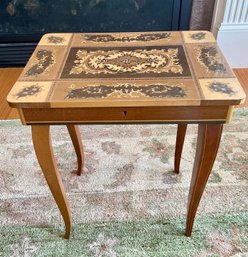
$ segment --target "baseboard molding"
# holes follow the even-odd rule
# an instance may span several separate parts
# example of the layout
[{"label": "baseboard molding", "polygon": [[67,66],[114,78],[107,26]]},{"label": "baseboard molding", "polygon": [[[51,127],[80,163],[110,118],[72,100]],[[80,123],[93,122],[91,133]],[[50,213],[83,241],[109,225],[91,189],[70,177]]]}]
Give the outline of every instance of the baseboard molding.
[{"label": "baseboard molding", "polygon": [[232,68],[248,68],[248,25],[246,24],[237,26],[234,24],[230,25],[226,25],[222,24],[219,29],[217,37],[217,41],[220,47],[227,59],[227,60]]}]

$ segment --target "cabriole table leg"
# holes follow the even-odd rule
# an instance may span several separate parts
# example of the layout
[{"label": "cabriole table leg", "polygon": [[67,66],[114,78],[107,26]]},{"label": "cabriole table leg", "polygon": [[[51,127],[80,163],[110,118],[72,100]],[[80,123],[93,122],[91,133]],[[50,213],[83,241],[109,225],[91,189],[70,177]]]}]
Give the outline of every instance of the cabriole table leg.
[{"label": "cabriole table leg", "polygon": [[33,143],[37,158],[43,173],[45,177],[51,191],[60,211],[63,217],[66,228],[65,239],[69,239],[70,235],[71,223],[71,219],[68,201],[67,200],[62,182],[61,177],[57,169],[57,166],[54,157],[52,149],[49,129],[49,125],[32,125],[32,133]]},{"label": "cabriole table leg", "polygon": [[215,160],[219,145],[221,137],[223,125],[221,124],[199,124],[198,133],[197,146],[194,164],[191,182],[188,200],[188,209],[186,229],[186,236],[191,236],[193,224],[196,212],[202,195],[212,169]]},{"label": "cabriole table leg", "polygon": [[185,136],[187,128],[187,124],[178,124],[177,130],[176,145],[175,149],[174,166],[174,171],[175,173],[179,173],[180,168],[180,164],[181,158],[183,147]]},{"label": "cabriole table leg", "polygon": [[67,125],[67,128],[69,132],[77,157],[78,167],[77,171],[77,175],[80,176],[82,172],[84,165],[84,154],[82,141],[80,133],[79,126],[75,125]]}]

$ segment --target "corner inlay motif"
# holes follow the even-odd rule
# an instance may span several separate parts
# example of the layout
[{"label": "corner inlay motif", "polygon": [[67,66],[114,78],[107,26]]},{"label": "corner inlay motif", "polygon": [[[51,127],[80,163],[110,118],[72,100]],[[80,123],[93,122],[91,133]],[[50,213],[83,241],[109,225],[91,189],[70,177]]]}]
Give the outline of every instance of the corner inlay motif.
[{"label": "corner inlay motif", "polygon": [[26,97],[31,96],[35,96],[39,94],[42,90],[42,87],[37,84],[35,84],[25,87],[16,94],[15,97],[17,99]]},{"label": "corner inlay motif", "polygon": [[235,95],[237,93],[229,86],[228,85],[228,84],[216,81],[214,82],[209,83],[208,88],[213,92],[221,93],[231,96]]}]

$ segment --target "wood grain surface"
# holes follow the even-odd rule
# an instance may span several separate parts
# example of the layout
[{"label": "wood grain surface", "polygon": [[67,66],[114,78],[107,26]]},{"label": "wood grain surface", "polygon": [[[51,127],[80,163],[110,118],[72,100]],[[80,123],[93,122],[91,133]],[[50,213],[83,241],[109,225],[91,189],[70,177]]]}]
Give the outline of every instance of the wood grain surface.
[{"label": "wood grain surface", "polygon": [[193,171],[191,181],[189,194],[188,201],[188,208],[186,230],[186,236],[191,236],[193,224],[196,212],[203,193],[204,189],[206,185],[214,163],[218,149],[222,133],[223,125],[221,124],[199,124],[198,133],[196,154],[195,157]]},{"label": "wood grain surface", "polygon": [[9,92],[17,80],[21,73],[23,69],[21,68],[1,68],[0,71],[0,119],[3,120],[11,119],[15,119],[19,118],[19,116],[17,110],[9,107],[9,105],[6,99]]},{"label": "wood grain surface", "polygon": [[65,223],[66,228],[65,239],[69,239],[70,235],[71,225],[71,216],[68,202],[63,185],[61,177],[58,171],[57,166],[53,152],[51,143],[50,132],[50,128],[48,125],[44,126],[39,126],[35,125],[37,126],[32,126],[32,135],[33,143],[37,158],[40,165],[42,171],[49,187],[56,203],[60,211]]},{"label": "wood grain surface", "polygon": [[[0,71],[0,92],[1,90],[0,99],[0,120],[18,119],[19,117],[18,113],[16,109],[17,108],[11,108],[8,104],[6,100],[6,98],[10,90],[13,86],[23,69],[24,68],[1,68]],[[246,94],[248,95],[248,71],[247,67],[242,69],[234,69],[234,72],[243,88]],[[244,108],[248,107],[248,98],[246,98],[246,101],[242,104],[236,107],[238,107]]]},{"label": "wood grain surface", "polygon": [[[248,96],[248,68],[243,68],[241,69],[234,69],[234,72],[243,88],[247,96]],[[248,97],[246,97],[246,99],[244,103],[239,106],[240,108],[247,107],[248,107]]]},{"label": "wood grain surface", "polygon": [[176,32],[96,33],[86,33],[48,34],[44,35],[14,86],[8,95],[7,100],[12,107],[23,108],[41,108],[114,107],[179,106],[222,105],[235,105],[240,103],[245,97],[243,90],[220,50],[211,32],[205,31],[178,31]]}]

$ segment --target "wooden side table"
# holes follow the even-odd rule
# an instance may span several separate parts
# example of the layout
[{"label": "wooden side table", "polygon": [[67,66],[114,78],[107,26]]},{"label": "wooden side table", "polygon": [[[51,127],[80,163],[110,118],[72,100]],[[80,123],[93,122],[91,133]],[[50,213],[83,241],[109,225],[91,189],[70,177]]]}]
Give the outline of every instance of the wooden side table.
[{"label": "wooden side table", "polygon": [[221,136],[223,124],[230,121],[234,105],[238,105],[245,97],[243,90],[219,49],[212,34],[205,31],[186,31],[184,32],[103,33],[49,34],[44,35],[18,80],[9,94],[7,99],[10,105],[18,109],[23,124],[32,126],[33,143],[38,160],[51,191],[63,217],[66,228],[65,239],[70,237],[71,219],[68,203],[52,151],[49,130],[50,125],[61,124],[66,125],[75,148],[78,160],[78,175],[80,175],[83,167],[83,149],[77,124],[122,123],[173,123],[178,124],[175,160],[175,172],[179,172],[180,161],[187,124],[192,123],[199,124],[197,147],[189,195],[186,235],[190,237],[196,211],[209,176],[216,156]]}]

